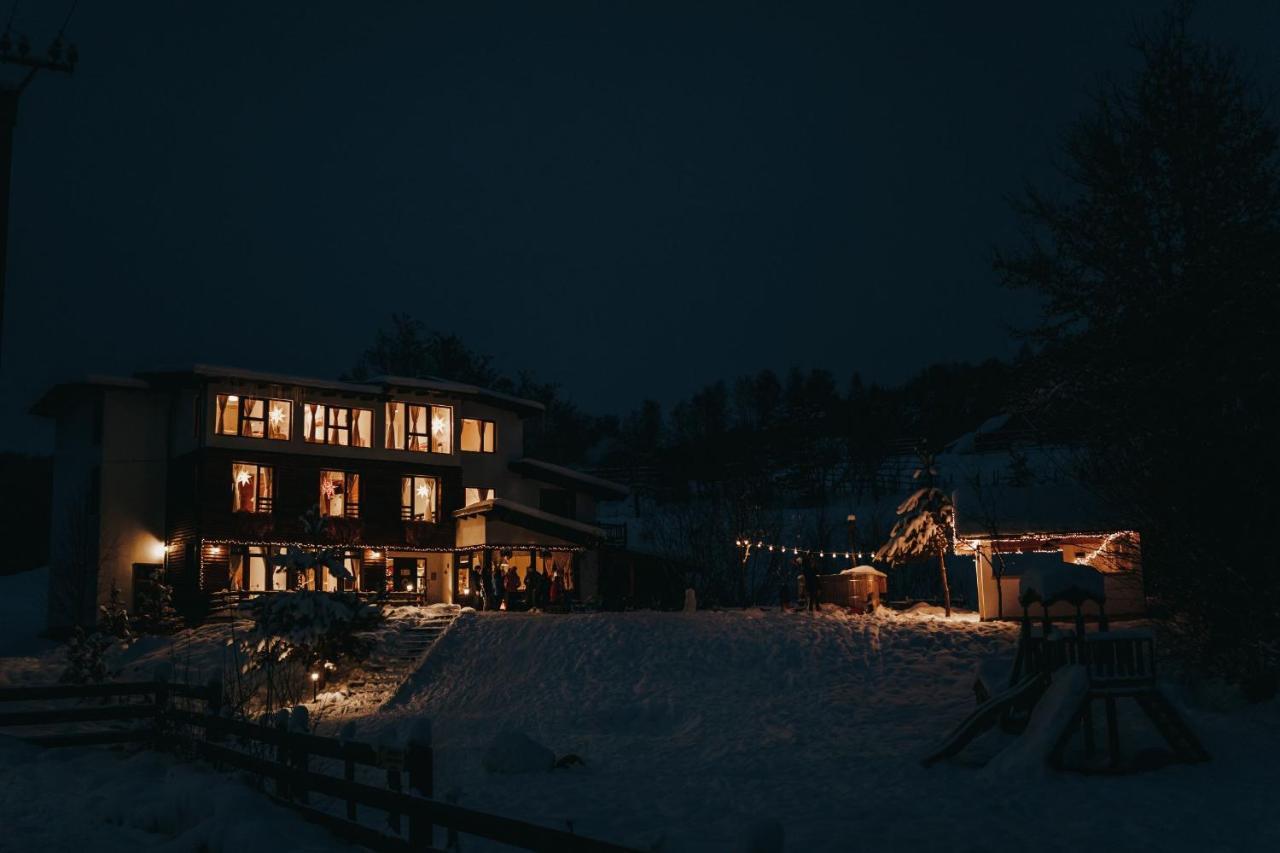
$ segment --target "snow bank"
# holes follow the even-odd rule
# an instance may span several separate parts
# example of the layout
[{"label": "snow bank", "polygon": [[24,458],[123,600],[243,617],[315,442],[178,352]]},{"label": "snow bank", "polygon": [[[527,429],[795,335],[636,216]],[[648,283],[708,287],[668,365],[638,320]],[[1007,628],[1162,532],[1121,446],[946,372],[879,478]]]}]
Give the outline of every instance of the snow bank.
[{"label": "snow bank", "polygon": [[[1253,716],[1223,717],[1183,710],[1216,759],[1205,766],[1173,767],[1143,776],[1111,779],[1013,770],[989,773],[953,764],[923,769],[918,758],[974,708],[973,674],[980,660],[1012,654],[1017,627],[882,610],[875,616],[788,614],[757,610],[737,612],[580,614],[562,616],[482,613],[460,621],[442,638],[401,693],[360,728],[386,728],[402,740],[415,719],[433,721],[438,790],[457,790],[460,804],[574,830],[642,849],[736,853],[752,846],[767,850],[775,837],[764,825],[776,818],[785,831],[785,850],[840,851],[853,849],[976,850],[1038,845],[1043,849],[1267,849],[1256,815],[1268,813],[1280,768],[1259,756],[1280,753],[1280,704],[1251,709]],[[504,776],[485,771],[481,759],[499,731],[522,731],[558,755],[579,754],[583,768]],[[1064,801],[1078,814],[1114,814],[1123,802],[1123,820],[1058,821],[1046,835],[1044,815],[1059,814]],[[1043,761],[1041,744],[1027,741],[1028,753]],[[488,849],[466,837],[465,850]]]},{"label": "snow bank", "polygon": [[46,628],[49,571],[46,567],[9,575],[0,575],[0,656],[12,657],[33,655],[47,650],[56,644],[39,636]]},{"label": "snow bank", "polygon": [[291,811],[272,805],[267,798],[232,776],[215,772],[200,765],[180,763],[166,754],[148,751],[132,753],[106,749],[41,750],[0,736],[0,823],[4,828],[0,849],[17,840],[19,850],[81,850],[99,853],[130,853],[142,849],[181,852],[199,850],[208,853],[279,853],[283,851],[349,851],[351,846],[302,821]]}]

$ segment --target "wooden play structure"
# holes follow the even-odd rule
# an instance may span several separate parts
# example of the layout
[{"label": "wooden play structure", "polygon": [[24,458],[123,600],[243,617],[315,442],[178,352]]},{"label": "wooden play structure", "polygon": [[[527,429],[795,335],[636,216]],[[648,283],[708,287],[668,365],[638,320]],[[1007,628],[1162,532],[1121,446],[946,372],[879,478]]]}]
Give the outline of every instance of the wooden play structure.
[{"label": "wooden play structure", "polygon": [[[1210,756],[1157,685],[1154,637],[1148,629],[1109,631],[1101,576],[1088,566],[1065,564],[1052,570],[1024,575],[1018,596],[1023,612],[1017,654],[1007,682],[987,684],[980,678],[974,686],[979,705],[922,763],[926,766],[957,755],[978,736],[998,725],[1009,733],[1023,733],[1056,679],[1064,679],[1058,698],[1070,703],[1044,758],[1056,770],[1121,773],[1159,765],[1148,756],[1141,764],[1125,757],[1121,747],[1119,707],[1122,700],[1132,700],[1170,748],[1165,760],[1200,763]],[[1075,609],[1074,630],[1063,630],[1052,623],[1049,609],[1063,601]],[[1107,745],[1105,761],[1100,761],[1096,742],[1095,709],[1102,706]],[[1097,631],[1086,633],[1085,603],[1096,604]],[[1083,761],[1067,750],[1078,737],[1083,743]],[[1034,624],[1030,611],[1034,604],[1041,608],[1040,625]],[[1069,686],[1064,680],[1075,675]]]}]

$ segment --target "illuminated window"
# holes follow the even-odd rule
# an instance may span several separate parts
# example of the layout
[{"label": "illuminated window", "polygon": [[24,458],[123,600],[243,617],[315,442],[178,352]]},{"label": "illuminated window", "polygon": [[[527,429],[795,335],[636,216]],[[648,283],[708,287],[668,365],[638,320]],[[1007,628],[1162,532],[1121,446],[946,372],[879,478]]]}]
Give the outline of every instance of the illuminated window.
[{"label": "illuminated window", "polygon": [[360,447],[371,447],[373,410],[333,406],[316,403],[304,403],[304,419],[303,432],[304,440],[310,443]]},{"label": "illuminated window", "polygon": [[491,453],[495,452],[495,439],[496,427],[493,421],[465,418],[461,422],[461,427],[459,447],[461,451]]},{"label": "illuminated window", "polygon": [[292,401],[239,396],[232,394],[218,394],[216,398],[215,432],[219,434],[287,441],[290,435]]},{"label": "illuminated window", "polygon": [[325,470],[321,471],[319,504],[322,516],[358,518],[359,514],[359,474],[351,472]]},{"label": "illuminated window", "polygon": [[491,500],[496,496],[493,488],[481,488],[467,487],[465,490],[465,502],[467,506],[486,500]]},{"label": "illuminated window", "polygon": [[435,478],[424,476],[406,476],[402,478],[401,497],[401,511],[402,519],[406,520],[435,522],[437,516],[438,482]]},{"label": "illuminated window", "polygon": [[274,473],[271,467],[254,463],[234,462],[232,466],[232,511],[237,512],[260,513],[270,513],[273,505],[273,493]]},{"label": "illuminated window", "polygon": [[387,424],[386,431],[386,447],[393,449],[405,449],[413,451],[447,454],[452,453],[453,411],[450,406],[409,404],[389,401],[386,405]]}]

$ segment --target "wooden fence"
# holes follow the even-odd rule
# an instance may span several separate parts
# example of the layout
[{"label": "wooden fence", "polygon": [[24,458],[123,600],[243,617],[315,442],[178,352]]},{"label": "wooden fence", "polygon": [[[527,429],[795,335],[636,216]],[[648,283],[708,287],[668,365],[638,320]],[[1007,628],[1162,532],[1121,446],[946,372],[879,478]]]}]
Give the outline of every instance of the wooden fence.
[{"label": "wooden fence", "polygon": [[[465,808],[434,799],[434,752],[428,734],[418,734],[403,750],[315,735],[291,725],[289,713],[281,713],[267,725],[224,716],[221,682],[198,686],[157,680],[145,682],[0,688],[0,707],[13,702],[99,701],[93,704],[0,711],[0,728],[108,724],[116,727],[42,733],[23,737],[28,742],[47,747],[134,743],[195,756],[219,767],[235,767],[271,781],[270,799],[348,840],[375,851],[432,851],[436,826],[443,827],[451,844],[460,832],[528,850],[574,853],[626,853],[630,848],[581,836],[568,831]],[[361,808],[385,813],[386,830],[360,822]],[[385,788],[357,779],[358,768],[372,768],[385,777]],[[341,814],[318,807],[313,797],[326,797],[345,805]]]}]

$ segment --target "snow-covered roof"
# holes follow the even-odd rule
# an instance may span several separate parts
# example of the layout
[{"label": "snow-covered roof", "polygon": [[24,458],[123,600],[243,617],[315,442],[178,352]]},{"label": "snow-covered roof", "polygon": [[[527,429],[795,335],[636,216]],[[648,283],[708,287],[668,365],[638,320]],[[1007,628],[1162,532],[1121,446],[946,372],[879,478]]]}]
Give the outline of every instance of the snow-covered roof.
[{"label": "snow-covered roof", "polygon": [[551,513],[505,498],[492,498],[468,505],[453,512],[454,517],[463,518],[493,513],[530,519],[576,533],[587,538],[599,540],[605,538],[605,532],[598,527]]},{"label": "snow-covered roof", "polygon": [[887,574],[869,565],[862,565],[842,570],[839,574],[844,576],[867,577],[876,577],[887,578]]},{"label": "snow-covered roof", "polygon": [[371,380],[384,386],[425,390],[467,397],[473,397],[502,406],[531,414],[539,413],[545,411],[545,405],[537,401],[523,398],[479,386],[432,377],[423,379],[393,376],[378,376]]},{"label": "snow-covered roof", "polygon": [[540,460],[525,457],[511,462],[509,466],[512,470],[531,478],[562,485],[592,494],[603,499],[619,499],[627,497],[631,492],[625,486],[569,468]]},{"label": "snow-covered roof", "polygon": [[382,394],[382,389],[376,385],[331,379],[275,373],[229,366],[196,363],[188,365],[165,366],[138,372],[139,377],[161,379],[190,375],[211,379],[238,380],[268,384],[289,385],[362,394]]},{"label": "snow-covered roof", "polygon": [[528,415],[543,412],[546,407],[541,403],[474,385],[436,378],[425,379],[391,376],[380,376],[361,382],[281,374],[220,365],[194,364],[165,367],[139,372],[138,376],[147,379],[168,379],[185,376],[196,376],[208,379],[234,380],[281,385],[288,385],[364,395],[385,395],[396,389],[428,392],[475,399]]}]

